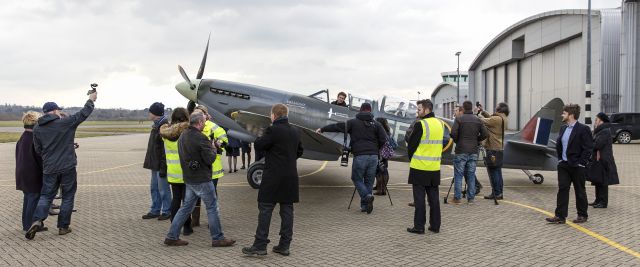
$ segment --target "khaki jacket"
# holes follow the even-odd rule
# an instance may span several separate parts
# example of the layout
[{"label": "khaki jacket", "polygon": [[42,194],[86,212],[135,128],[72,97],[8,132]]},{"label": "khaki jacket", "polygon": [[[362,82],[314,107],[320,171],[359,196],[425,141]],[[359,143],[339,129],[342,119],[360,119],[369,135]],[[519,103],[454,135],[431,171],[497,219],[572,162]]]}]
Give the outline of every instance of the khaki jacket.
[{"label": "khaki jacket", "polygon": [[490,115],[486,111],[482,111],[478,116],[484,123],[489,133],[489,137],[483,142],[483,146],[484,146],[486,150],[503,150],[503,146],[502,142],[503,138],[503,132],[504,132],[502,128],[504,119],[504,130],[506,130],[508,124],[508,120],[505,114],[501,113],[497,113]]}]

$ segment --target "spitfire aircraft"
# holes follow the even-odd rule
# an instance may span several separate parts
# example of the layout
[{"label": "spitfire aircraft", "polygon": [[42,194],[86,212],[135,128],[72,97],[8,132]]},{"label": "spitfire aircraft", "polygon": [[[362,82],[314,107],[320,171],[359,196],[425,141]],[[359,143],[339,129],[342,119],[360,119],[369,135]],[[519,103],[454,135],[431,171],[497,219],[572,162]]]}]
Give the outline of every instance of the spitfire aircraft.
[{"label": "spitfire aircraft", "polygon": [[[271,124],[270,111],[273,104],[282,103],[289,107],[289,123],[300,130],[304,153],[302,157],[306,159],[328,161],[336,161],[342,154],[344,138],[343,133],[316,133],[315,129],[334,123],[342,122],[355,117],[361,104],[366,102],[371,104],[374,117],[387,118],[391,131],[391,137],[395,139],[399,145],[392,160],[399,161],[408,161],[405,137],[406,131],[415,120],[417,109],[416,105],[405,99],[393,96],[386,96],[376,99],[349,94],[346,100],[347,107],[330,104],[329,90],[322,90],[310,95],[306,95],[253,85],[214,79],[202,79],[206,63],[209,44],[208,42],[197,74],[194,80],[190,79],[182,67],[177,66],[184,80],[175,86],[177,91],[189,100],[189,105],[199,104],[207,106],[214,121],[226,129],[229,136],[251,143]],[[528,170],[556,170],[557,160],[554,141],[559,132],[563,102],[556,98],[544,106],[526,125],[522,131],[505,135],[504,168],[522,169],[535,184],[543,183],[543,176],[539,174],[531,174]],[[250,164],[247,175],[248,183],[254,188],[258,188],[261,182],[264,160]],[[452,164],[454,146],[451,141],[444,147],[443,164]],[[450,131],[453,121],[445,118],[439,118],[446,123],[446,134]],[[477,163],[482,166],[482,159]]]}]

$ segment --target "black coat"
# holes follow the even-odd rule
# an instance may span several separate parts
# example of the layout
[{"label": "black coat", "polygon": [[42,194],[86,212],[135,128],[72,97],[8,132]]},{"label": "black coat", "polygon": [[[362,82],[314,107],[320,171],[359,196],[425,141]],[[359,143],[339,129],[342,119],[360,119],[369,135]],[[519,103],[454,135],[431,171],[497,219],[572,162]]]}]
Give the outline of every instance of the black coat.
[{"label": "black coat", "polygon": [[470,111],[458,117],[454,120],[454,124],[450,135],[456,144],[455,149],[455,154],[477,154],[479,150],[480,142],[488,137],[488,131],[483,122]]},{"label": "black coat", "polygon": [[[593,140],[590,128],[583,124],[576,122],[570,136],[567,149],[566,150],[567,162],[569,166],[576,167],[580,165],[587,166],[590,160],[593,147]],[[562,137],[567,128],[567,125],[563,125],[561,129],[558,137],[556,141],[556,149],[558,160],[562,160],[562,152],[563,148]]]},{"label": "black coat", "polygon": [[[183,171],[183,179],[186,184],[196,184],[211,181],[212,173],[212,165],[216,158],[216,152],[210,140],[202,133],[200,129],[191,126],[181,134],[178,140],[178,152],[179,154],[181,167]],[[192,163],[197,161],[199,166],[198,168],[191,168]]]},{"label": "black coat", "polygon": [[16,189],[28,193],[41,193],[43,174],[42,163],[42,159],[35,151],[33,144],[33,133],[25,130],[16,144],[15,159],[16,157],[16,169],[15,173],[16,177]]},{"label": "black coat", "polygon": [[258,195],[258,202],[273,203],[295,203],[299,202],[299,180],[296,161],[303,153],[303,148],[300,139],[300,135],[299,131],[289,124],[287,118],[280,118],[273,122],[273,125],[267,128],[262,136],[255,140],[254,147],[258,150],[265,151],[265,167]]},{"label": "black coat", "polygon": [[147,149],[143,166],[143,168],[148,169],[155,171],[159,171],[161,177],[166,177],[166,158],[164,148],[164,144],[159,132],[161,126],[168,123],[166,116],[164,116],[159,119],[152,124],[152,129],[149,137]]},{"label": "black coat", "polygon": [[[605,177],[602,177],[603,184],[614,185],[619,183],[619,179],[617,171],[617,167],[614,160],[612,145],[613,141],[611,137],[612,136],[610,126],[610,124],[606,123],[601,125],[594,130],[593,138],[594,142],[594,147],[592,157],[592,161],[595,162],[597,161],[597,151],[600,155],[600,163],[604,169]],[[589,173],[596,173],[595,171]]]},{"label": "black coat", "polygon": [[[375,121],[373,115],[369,112],[361,112],[357,114],[355,119],[348,120],[347,131],[350,137],[350,143],[351,151],[354,156],[367,155],[378,155],[380,148],[384,145],[387,140],[387,135],[383,127],[379,122]],[[339,122],[341,123],[331,124],[321,128],[321,132],[345,132],[345,122]]]},{"label": "black coat", "polygon": [[[410,168],[408,182],[410,184],[426,186],[436,186],[440,185],[440,170],[436,171],[427,171]],[[413,130],[411,132],[407,146],[408,158],[410,160],[420,144],[420,140],[422,136],[423,132],[420,120],[418,120],[412,126]],[[443,144],[447,144],[449,141],[449,136],[445,127],[445,132],[443,136]],[[435,117],[434,113],[432,112],[420,119],[423,119],[433,117]]]},{"label": "black coat", "polygon": [[56,115],[51,114],[47,114],[39,118],[38,122],[33,131],[34,137],[34,145],[36,152],[43,158],[43,174],[54,174],[63,173],[74,169],[77,165],[77,161],[74,143],[76,129],[81,123],[87,119],[94,109],[94,104],[92,100],[87,100],[83,108],[78,112],[65,118],[61,118]]}]

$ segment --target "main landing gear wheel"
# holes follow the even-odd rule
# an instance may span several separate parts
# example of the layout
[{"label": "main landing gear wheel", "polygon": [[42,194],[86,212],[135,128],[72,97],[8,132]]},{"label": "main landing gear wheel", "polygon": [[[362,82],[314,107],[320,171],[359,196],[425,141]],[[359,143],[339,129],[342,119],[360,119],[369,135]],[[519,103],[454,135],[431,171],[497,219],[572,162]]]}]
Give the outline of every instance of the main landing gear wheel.
[{"label": "main landing gear wheel", "polygon": [[538,173],[534,174],[533,177],[532,182],[535,184],[542,184],[544,182],[544,178],[543,175],[542,175]]},{"label": "main landing gear wheel", "polygon": [[259,188],[261,183],[265,165],[263,160],[256,162],[255,162],[249,166],[247,173],[247,180],[249,184],[253,189],[257,189]]}]

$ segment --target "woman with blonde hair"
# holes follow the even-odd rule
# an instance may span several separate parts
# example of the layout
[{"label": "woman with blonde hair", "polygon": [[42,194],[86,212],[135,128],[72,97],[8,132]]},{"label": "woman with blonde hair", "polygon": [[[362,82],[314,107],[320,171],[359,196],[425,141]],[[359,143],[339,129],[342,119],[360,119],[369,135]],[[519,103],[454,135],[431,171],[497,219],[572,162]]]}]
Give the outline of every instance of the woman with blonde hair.
[{"label": "woman with blonde hair", "polygon": [[[16,162],[16,189],[23,192],[22,225],[23,231],[28,231],[32,224],[33,215],[37,206],[40,196],[43,180],[43,175],[42,160],[41,156],[36,153],[33,143],[33,129],[42,114],[34,111],[28,111],[23,115],[22,120],[24,127],[24,131],[16,144],[16,150],[15,154]],[[40,231],[46,231],[47,227],[43,227]]]}]

